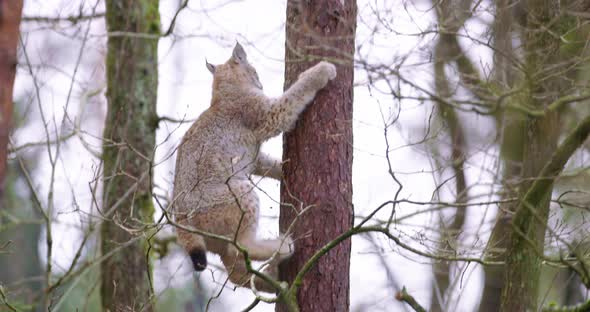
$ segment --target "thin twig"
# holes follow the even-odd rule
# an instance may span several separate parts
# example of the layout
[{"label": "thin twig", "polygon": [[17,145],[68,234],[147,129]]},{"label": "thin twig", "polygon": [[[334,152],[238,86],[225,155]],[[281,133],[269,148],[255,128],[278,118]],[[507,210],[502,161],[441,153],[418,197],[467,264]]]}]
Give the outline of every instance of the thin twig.
[{"label": "thin twig", "polygon": [[426,312],[426,309],[421,306],[415,299],[414,297],[409,294],[404,286],[401,291],[396,294],[396,299],[403,302],[407,303],[411,307],[417,312]]}]

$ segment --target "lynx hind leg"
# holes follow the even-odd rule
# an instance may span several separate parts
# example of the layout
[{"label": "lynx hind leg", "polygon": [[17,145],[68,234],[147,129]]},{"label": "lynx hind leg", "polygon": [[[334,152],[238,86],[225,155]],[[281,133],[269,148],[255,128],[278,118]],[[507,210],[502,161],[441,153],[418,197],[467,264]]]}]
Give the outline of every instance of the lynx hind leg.
[{"label": "lynx hind leg", "polygon": [[186,251],[190,258],[195,271],[202,271],[206,268],[207,264],[206,250],[206,246],[204,238],[200,235],[186,231],[181,229],[177,229],[178,235],[177,233],[178,242]]},{"label": "lynx hind leg", "polygon": [[277,180],[280,180],[282,176],[282,161],[260,151],[256,160],[256,164],[254,174],[256,175],[273,178]]},{"label": "lynx hind leg", "polygon": [[[262,272],[268,275],[274,280],[278,280],[278,264],[283,260],[291,256],[294,249],[293,242],[290,237],[276,239],[256,240],[255,232],[251,232],[252,228],[246,235],[239,237],[238,244],[247,249],[250,259],[263,261],[270,259],[270,263]],[[229,280],[238,286],[243,287],[250,287],[250,281],[252,274],[248,273],[243,255],[232,245],[228,245],[227,251],[221,255],[221,259],[229,275]],[[258,277],[254,277],[254,284],[257,290],[274,293],[276,290],[273,286]]]},{"label": "lynx hind leg", "polygon": [[257,239],[255,227],[253,227],[238,238],[238,243],[248,251],[249,256],[252,260],[265,261],[276,255],[280,260],[288,258],[293,254],[294,246],[292,239],[288,236],[284,237],[282,236],[275,239]]},{"label": "lynx hind leg", "polygon": [[256,260],[265,260],[269,259],[277,252],[280,258],[285,258],[291,255],[293,242],[290,238],[264,239],[257,238],[257,231],[259,208],[259,202],[258,197],[253,188],[253,185],[248,181],[240,181],[230,185],[234,194],[239,194],[239,198],[238,205],[240,209],[234,209],[234,211],[239,211],[246,214],[243,218],[239,215],[232,216],[232,219],[237,220],[242,219],[243,223],[240,227],[240,231],[237,237],[237,242],[242,246],[247,249],[251,259]]},{"label": "lynx hind leg", "polygon": [[[231,245],[226,254],[221,255],[221,259],[228,272],[229,281],[240,287],[250,287],[250,279],[252,278],[252,274],[248,273],[243,256],[237,249],[232,246]],[[271,279],[276,280],[278,279],[278,264],[282,261],[278,258],[273,258],[263,272],[263,273],[268,275]],[[271,285],[259,277],[254,277],[254,285],[257,290],[272,293],[276,292],[276,289]]]}]

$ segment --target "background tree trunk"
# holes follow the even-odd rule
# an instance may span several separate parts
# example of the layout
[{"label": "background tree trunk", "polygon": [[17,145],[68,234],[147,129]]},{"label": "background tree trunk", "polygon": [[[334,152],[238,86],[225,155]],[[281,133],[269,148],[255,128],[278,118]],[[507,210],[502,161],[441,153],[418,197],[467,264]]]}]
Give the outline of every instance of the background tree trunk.
[{"label": "background tree trunk", "polygon": [[[156,122],[157,78],[157,40],[127,36],[109,37],[106,65],[107,69],[107,89],[108,111],[104,133],[103,154],[104,167],[103,214],[106,218],[102,225],[102,255],[112,254],[101,263],[102,275],[102,285],[101,292],[103,308],[108,311],[152,311],[151,267],[147,250],[145,223],[153,222],[153,205],[151,197],[151,161],[154,151]],[[132,1],[113,1],[106,1],[106,18],[108,31],[159,34],[160,29],[158,0]]]},{"label": "background tree trunk", "polygon": [[[7,175],[5,179],[5,187],[3,196],[0,200],[0,243],[10,242],[9,247],[5,248],[0,256],[0,272],[0,282],[8,295],[8,301],[32,305],[31,309],[26,311],[42,311],[43,308],[39,301],[41,296],[43,271],[39,256],[39,242],[41,231],[41,225],[34,222],[27,222],[27,220],[35,220],[41,218],[34,207],[35,203],[31,194],[24,194],[18,187],[19,182],[24,184],[24,173],[18,165],[12,164],[7,167]],[[29,169],[36,162],[31,159],[22,160],[29,164]],[[23,224],[17,224],[21,219]]]},{"label": "background tree trunk", "polygon": [[[544,241],[552,188],[527,208],[519,200],[519,207],[512,218],[509,244],[506,253],[506,268],[504,274],[504,286],[501,299],[501,311],[536,311],[541,265],[541,258],[544,248]],[[556,99],[562,90],[566,90],[563,77],[566,73],[563,64],[559,64],[559,38],[551,32],[558,31],[555,22],[558,17],[558,3],[551,1],[531,1],[526,2],[527,9],[526,26],[522,34],[525,56],[525,82],[528,96],[523,100],[528,107],[543,109]],[[559,115],[555,112],[547,112],[543,117],[527,117],[520,134],[523,138],[522,165],[522,179],[519,187],[519,198],[522,199],[551,157],[556,148],[559,135]],[[563,74],[549,75],[550,71],[560,70],[564,70]]]},{"label": "background tree trunk", "polygon": [[[502,195],[503,199],[518,197],[515,181],[520,177],[524,143],[524,118],[520,112],[501,110],[496,116],[498,132],[504,132],[500,146],[500,158],[503,164],[502,181],[504,191]],[[512,0],[499,0],[495,2],[496,16],[493,25],[494,69],[492,78],[494,84],[498,86],[498,90],[509,90],[516,79],[515,69],[511,64],[512,59],[515,59],[513,43],[513,28],[518,26],[514,24]],[[487,260],[494,261],[505,261],[505,256],[504,250],[508,247],[508,235],[510,231],[510,221],[507,213],[515,210],[514,203],[505,203],[500,205],[496,218],[496,222],[487,244]],[[501,293],[504,283],[504,266],[484,266],[485,280],[483,293],[478,312],[497,312],[500,305]]]},{"label": "background tree trunk", "polygon": [[19,28],[21,17],[23,4],[23,0],[7,0],[5,1],[0,1],[0,199],[3,195],[4,187],[4,181],[6,177],[7,161],[7,151],[9,134],[12,127],[13,95],[13,86],[15,77],[17,61],[17,47],[19,35]]},{"label": "background tree trunk", "polygon": [[[440,34],[434,50],[434,69],[435,89],[436,93],[440,98],[449,99],[455,95],[450,86],[450,82],[445,72],[445,66],[456,63],[463,77],[472,76],[472,73],[466,73],[462,71],[461,62],[467,63],[467,57],[462,51],[455,34],[464,24],[470,14],[471,0],[435,2],[438,22],[448,33]],[[451,145],[450,166],[454,174],[455,202],[464,204],[468,199],[468,193],[465,169],[465,158],[466,140],[460,117],[454,108],[438,101],[437,106],[441,120],[445,126],[446,133],[450,137]],[[433,296],[430,307],[431,312],[447,311],[452,298],[453,281],[451,274],[451,263],[447,261],[438,261],[433,264],[435,278],[432,289]],[[444,213],[440,214],[439,230],[440,234],[438,247],[441,254],[453,251],[454,246],[458,245],[459,236],[466,221],[466,207],[458,207],[450,218],[445,218]]]},{"label": "background tree trunk", "polygon": [[[296,224],[293,235],[296,240],[296,248],[294,256],[280,266],[280,279],[290,283],[306,261],[320,248],[353,225],[352,188],[352,119],[354,42],[356,26],[356,4],[354,0],[321,0],[303,1],[291,0],[287,3],[285,88],[291,85],[301,72],[318,62],[321,58],[337,63],[337,78],[329,83],[325,90],[320,91],[314,101],[301,117],[295,130],[284,135],[283,172],[285,177],[281,186],[281,202],[280,225],[281,231],[286,231],[300,209],[309,205],[314,205]],[[297,295],[297,300],[301,311],[349,311],[349,288],[350,240],[346,240],[326,254],[305,277]],[[285,307],[277,304],[277,311],[286,311]]]}]

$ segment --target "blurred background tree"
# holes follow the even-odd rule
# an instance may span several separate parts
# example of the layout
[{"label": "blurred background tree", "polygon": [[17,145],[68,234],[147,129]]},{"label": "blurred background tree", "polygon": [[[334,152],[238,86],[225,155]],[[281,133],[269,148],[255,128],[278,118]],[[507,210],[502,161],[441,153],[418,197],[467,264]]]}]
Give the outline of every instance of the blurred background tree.
[{"label": "blurred background tree", "polygon": [[[154,220],[154,206],[152,202],[152,169],[157,123],[156,107],[158,82],[157,49],[160,32],[159,1],[106,1],[106,11],[107,31],[112,34],[108,39],[106,60],[107,98],[107,113],[103,137],[103,204],[102,215],[105,219],[101,226],[102,256],[110,255],[101,262],[101,296],[104,309],[110,311],[132,310],[153,311],[153,291],[151,283],[151,259],[148,241],[153,235],[149,226]],[[153,38],[135,38],[124,33],[135,33]]]}]

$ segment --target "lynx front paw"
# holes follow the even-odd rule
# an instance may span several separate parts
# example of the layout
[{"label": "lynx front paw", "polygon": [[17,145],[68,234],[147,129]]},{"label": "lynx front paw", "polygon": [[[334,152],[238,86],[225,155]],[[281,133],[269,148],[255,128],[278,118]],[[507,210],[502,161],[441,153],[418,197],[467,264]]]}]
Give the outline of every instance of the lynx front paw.
[{"label": "lynx front paw", "polygon": [[283,260],[284,259],[289,258],[294,252],[294,247],[295,249],[294,243],[291,237],[290,236],[286,236],[281,238],[282,242],[278,252],[279,259]]},{"label": "lynx front paw", "polygon": [[337,77],[336,76],[337,74],[335,65],[325,61],[322,61],[316,65],[324,74],[328,79],[328,80],[332,80]]},{"label": "lynx front paw", "polygon": [[320,89],[326,86],[328,82],[336,77],[336,67],[332,64],[328,62],[322,61],[303,72],[298,78],[303,81],[308,81],[312,83],[314,88]]}]

